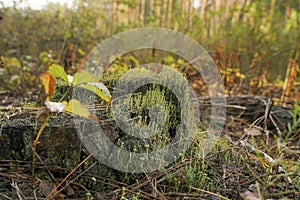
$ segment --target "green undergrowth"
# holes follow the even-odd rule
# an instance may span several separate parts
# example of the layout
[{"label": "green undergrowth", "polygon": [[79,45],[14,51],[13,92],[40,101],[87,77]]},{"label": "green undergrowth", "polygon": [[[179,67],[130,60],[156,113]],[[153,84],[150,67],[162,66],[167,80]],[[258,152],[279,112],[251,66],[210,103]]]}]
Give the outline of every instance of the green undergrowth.
[{"label": "green undergrowth", "polygon": [[[290,126],[287,134],[283,136],[274,134],[271,139],[277,142],[272,147],[268,146],[265,137],[249,138],[248,140],[256,150],[255,153],[247,147],[234,144],[225,128],[219,139],[215,137],[215,143],[203,159],[204,144],[208,142],[207,137],[208,122],[202,124],[195,128],[189,129],[193,131],[191,139],[187,134],[182,134],[179,140],[192,140],[188,147],[174,162],[151,173],[128,173],[120,172],[101,166],[101,173],[104,178],[123,183],[122,189],[118,190],[117,194],[124,199],[143,199],[142,191],[151,194],[154,189],[152,183],[156,183],[155,189],[163,195],[173,194],[183,194],[206,198],[211,198],[211,193],[233,199],[239,198],[243,192],[248,191],[250,186],[255,186],[257,191],[262,198],[281,198],[293,195],[300,188],[299,167],[297,151],[291,152],[289,148],[292,143],[296,146],[300,144],[294,142],[299,134],[299,107],[296,103],[293,113],[294,119]],[[108,119],[113,117],[123,122],[129,122],[137,126],[132,126],[127,131],[137,134],[144,134],[142,127],[149,127],[149,131],[157,133],[152,137],[143,139],[131,135],[119,128],[115,130],[114,142],[119,147],[134,153],[149,152],[166,147],[174,138],[180,122],[194,126],[191,119],[191,114],[187,109],[187,113],[183,116],[181,106],[191,106],[188,100],[190,95],[186,89],[184,75],[175,73],[171,69],[165,68],[155,85],[150,72],[145,69],[136,69],[129,74],[123,75],[124,79],[114,81],[112,85],[108,85],[112,92],[113,97],[124,96],[135,87],[134,93],[127,99],[129,116],[123,116],[124,106],[123,101],[111,103],[117,111],[107,115]],[[97,191],[106,195],[113,187],[103,184],[90,182],[88,187],[90,191]],[[164,87],[168,83],[179,88],[181,100],[176,96],[170,87]],[[273,158],[275,162],[268,161],[261,152],[264,152]],[[285,184],[289,177],[293,186]],[[178,78],[170,79],[170,74],[175,76]],[[132,187],[139,188],[132,193]],[[278,173],[279,166],[284,170]],[[126,160],[128,165],[132,164],[130,160]],[[139,86],[141,79],[144,84]]]},{"label": "green undergrowth", "polygon": [[[94,163],[98,161],[94,158],[87,161],[78,169],[74,175],[83,174],[76,182],[85,188],[85,195],[90,194],[89,199],[93,199],[98,194],[105,195],[109,200],[113,196],[118,196],[122,199],[145,199],[145,193],[150,194],[159,192],[164,196],[175,194],[183,194],[206,199],[218,194],[231,199],[238,199],[243,192],[248,191],[250,185],[255,186],[261,198],[281,198],[293,195],[300,189],[299,169],[300,169],[298,150],[293,148],[298,146],[300,110],[297,102],[292,113],[293,121],[288,127],[288,133],[271,135],[271,140],[276,141],[269,145],[265,137],[249,137],[248,141],[256,149],[254,151],[245,146],[238,145],[232,141],[230,136],[236,133],[230,133],[228,128],[224,128],[220,138],[207,138],[209,121],[200,123],[194,121],[191,106],[188,84],[184,75],[170,68],[162,68],[160,72],[154,76],[152,72],[145,68],[137,68],[127,73],[123,74],[123,78],[118,80],[108,79],[103,81],[111,91],[113,98],[111,106],[107,106],[105,110],[97,110],[93,111],[100,119],[120,121],[132,125],[127,129],[117,127],[113,129],[109,136],[119,148],[135,153],[156,151],[169,145],[178,134],[178,142],[189,141],[186,149],[180,153],[175,161],[150,173],[130,173],[120,172],[98,163],[91,170],[85,171]],[[44,158],[44,162],[51,166],[63,166],[67,171],[56,172],[54,176],[63,177],[88,155],[87,151],[77,142],[77,138],[71,138],[71,128],[65,131],[63,125],[54,133],[47,133],[42,139],[37,152]],[[82,99],[78,98],[84,105],[99,103],[103,103],[89,92],[80,91]],[[51,177],[44,170],[37,170],[37,177],[42,180],[52,182]],[[204,144],[215,139],[215,143],[203,159]],[[54,100],[67,89],[58,85],[53,96]],[[155,133],[152,137],[138,138],[146,132]],[[121,157],[117,159],[130,165],[131,160]],[[55,119],[59,123],[61,118],[59,114],[52,117],[50,121]],[[268,161],[262,152],[273,158],[274,162]],[[180,128],[180,124],[185,124],[188,129]],[[72,150],[64,148],[71,144]],[[137,164],[146,164],[146,159]],[[32,140],[32,136],[28,134],[28,140]],[[88,94],[90,98],[83,98]],[[79,188],[74,183],[74,188]],[[279,172],[279,166],[283,170]],[[64,135],[63,140],[60,135]]]}]

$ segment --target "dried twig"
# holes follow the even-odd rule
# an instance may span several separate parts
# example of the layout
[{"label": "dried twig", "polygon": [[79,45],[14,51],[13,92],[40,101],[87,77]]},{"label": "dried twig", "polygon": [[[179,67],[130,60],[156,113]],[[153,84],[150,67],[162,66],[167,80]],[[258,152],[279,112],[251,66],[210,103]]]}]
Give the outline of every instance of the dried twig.
[{"label": "dried twig", "polygon": [[58,184],[46,198],[46,200],[50,200],[49,199],[59,193],[57,192],[55,192],[74,172],[92,156],[94,154],[91,154],[87,157],[72,170],[61,182],[62,183]]},{"label": "dried twig", "polygon": [[12,198],[6,195],[0,193],[0,196],[5,197],[3,198],[10,200],[14,200]]},{"label": "dried twig", "polygon": [[286,74],[283,90],[281,97],[281,99],[282,105],[290,95],[294,81],[298,73],[298,66],[297,62],[300,52],[300,46],[299,44],[294,57],[289,60],[289,62]]},{"label": "dried twig", "polygon": [[[276,160],[275,160],[270,156],[264,152],[260,150],[257,148],[256,148],[248,142],[243,140],[241,140],[240,143],[243,147],[246,147],[250,148],[251,151],[257,153],[257,152],[261,154],[262,156],[263,154],[263,157],[271,163],[277,163]],[[279,174],[281,172],[286,173],[284,169],[280,166],[278,166],[278,172]],[[291,183],[292,185],[292,181],[288,176],[287,179],[290,185]]]},{"label": "dried twig", "polygon": [[[159,199],[166,200],[166,199],[157,189],[157,183],[156,179],[152,179],[151,181],[151,179],[147,174],[146,172],[145,175],[152,187],[155,193],[155,198],[157,193],[158,197],[159,195]],[[154,185],[152,180],[156,181],[155,182],[155,185]]]},{"label": "dried twig", "polygon": [[17,184],[13,179],[11,185],[14,189],[15,189],[18,196],[19,200],[21,200],[25,199],[25,195],[21,192]]},{"label": "dried twig", "polygon": [[193,189],[194,190],[202,192],[216,197],[226,200],[231,200],[227,198],[219,194],[218,194],[208,191],[198,188],[197,188],[190,186],[189,188]]}]

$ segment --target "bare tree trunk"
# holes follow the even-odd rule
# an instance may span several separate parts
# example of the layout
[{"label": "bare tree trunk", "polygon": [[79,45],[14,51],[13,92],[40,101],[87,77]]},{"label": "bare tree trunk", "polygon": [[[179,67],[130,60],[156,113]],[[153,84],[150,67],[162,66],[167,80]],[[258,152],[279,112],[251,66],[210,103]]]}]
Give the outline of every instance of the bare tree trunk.
[{"label": "bare tree trunk", "polygon": [[165,11],[166,11],[165,16],[166,16],[165,19],[166,25],[168,28],[168,24],[169,16],[168,18],[169,14],[169,1],[171,0],[167,0]]},{"label": "bare tree trunk", "polygon": [[225,0],[225,9],[224,18],[227,19],[230,17],[230,12],[231,0]]},{"label": "bare tree trunk", "polygon": [[272,23],[274,15],[274,11],[276,2],[276,0],[272,0],[270,6],[270,10],[269,15],[268,19],[269,17],[267,26],[268,32],[270,30]]},{"label": "bare tree trunk", "polygon": [[178,0],[172,0],[172,4],[171,8],[172,6],[171,19],[171,27],[174,28],[176,20],[177,20],[178,16]]},{"label": "bare tree trunk", "polygon": [[230,20],[231,16],[230,10],[231,6],[231,0],[226,0],[225,2],[225,6],[224,4],[225,8],[224,17],[222,21],[222,22],[225,26],[224,29],[225,31],[230,29],[231,23],[231,18]]},{"label": "bare tree trunk", "polygon": [[189,19],[189,24],[188,22],[189,26],[188,28],[189,30],[193,29],[193,14],[194,16],[193,8],[193,4],[191,0],[189,0],[189,15],[188,13]]},{"label": "bare tree trunk", "polygon": [[[189,0],[182,0],[181,3],[181,18],[182,22],[188,22],[188,10]],[[188,23],[185,23],[184,29],[183,27],[184,32],[187,32]]]},{"label": "bare tree trunk", "polygon": [[131,9],[130,4],[130,3],[129,1],[126,6],[125,14],[127,14],[127,23],[126,23],[128,27],[130,22],[132,19],[133,14],[134,16],[133,9]]},{"label": "bare tree trunk", "polygon": [[144,25],[148,25],[149,21],[150,6],[150,0],[145,0],[144,9],[144,20],[143,21]]},{"label": "bare tree trunk", "polygon": [[172,26],[172,6],[173,2],[172,4],[173,0],[169,0],[168,3],[168,28],[171,28]]},{"label": "bare tree trunk", "polygon": [[161,0],[160,3],[161,3],[160,6],[160,14],[159,21],[160,19],[159,23],[159,25],[161,28],[163,24],[162,23],[164,20],[164,10],[165,0]]},{"label": "bare tree trunk", "polygon": [[201,3],[202,1],[201,5],[200,14],[200,18],[203,23],[205,19],[205,13],[206,15],[205,11],[207,6],[208,0],[202,0]]},{"label": "bare tree trunk", "polygon": [[[248,8],[251,6],[251,0],[246,0],[244,6]],[[249,22],[249,15],[244,15],[243,17],[243,21],[245,24],[248,20]],[[253,20],[252,18],[250,21]]]},{"label": "bare tree trunk", "polygon": [[222,0],[215,0],[215,7],[214,5],[215,9],[214,23],[213,28],[213,34],[218,32],[220,35],[220,25],[221,21],[220,20],[220,16],[221,4]]},{"label": "bare tree trunk", "polygon": [[187,21],[188,27],[187,25],[187,30],[190,30],[192,26],[191,22],[192,24],[192,17],[193,13],[191,12],[191,8],[192,4],[191,6],[191,0],[188,0],[187,15]]},{"label": "bare tree trunk", "polygon": [[157,19],[155,20],[156,24],[157,24],[161,27],[162,16],[161,4],[163,4],[163,1],[161,1],[155,0],[153,11],[154,9],[157,14]]},{"label": "bare tree trunk", "polygon": [[185,6],[184,2],[186,2],[184,0],[180,0],[180,4],[179,2],[180,7],[178,8],[180,11],[180,18],[184,18],[185,16]]},{"label": "bare tree trunk", "polygon": [[[139,0],[135,0],[135,5],[133,9],[134,9],[134,17],[133,18],[134,22],[138,22],[139,24],[139,5],[138,7],[139,3]],[[136,25],[135,23],[134,25]]]},{"label": "bare tree trunk", "polygon": [[111,33],[112,32],[114,31],[114,27],[115,29],[118,25],[118,0],[113,0],[112,13],[113,16],[112,17],[113,21],[112,19],[112,29]]},{"label": "bare tree trunk", "polygon": [[242,7],[242,3],[238,1],[235,1],[235,3],[233,5],[236,10],[234,11],[233,12],[232,20],[232,24],[234,24],[238,22],[240,17],[241,7]]},{"label": "bare tree trunk", "polygon": [[143,20],[143,13],[142,9],[144,4],[144,0],[139,0],[139,13],[138,11],[139,15],[139,25],[141,25],[141,23]]}]

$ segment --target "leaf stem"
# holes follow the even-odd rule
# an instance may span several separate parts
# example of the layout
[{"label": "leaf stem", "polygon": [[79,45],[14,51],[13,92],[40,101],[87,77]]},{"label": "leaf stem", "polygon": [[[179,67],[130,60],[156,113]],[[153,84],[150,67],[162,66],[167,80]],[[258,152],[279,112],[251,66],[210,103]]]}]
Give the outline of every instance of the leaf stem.
[{"label": "leaf stem", "polygon": [[[32,179],[34,178],[35,170],[36,154],[37,145],[40,137],[41,137],[42,134],[49,121],[51,117],[51,112],[47,117],[46,119],[42,124],[40,128],[34,141],[33,147],[32,164]],[[63,95],[60,99],[59,102],[61,102],[66,96],[69,93],[70,89],[69,87],[68,89]]]},{"label": "leaf stem", "polygon": [[34,177],[35,169],[36,153],[36,149],[39,139],[42,134],[43,131],[48,123],[51,116],[51,112],[47,117],[45,121],[42,124],[39,130],[35,140],[34,141],[33,148],[32,163],[32,180]]},{"label": "leaf stem", "polygon": [[70,86],[67,90],[59,100],[59,102],[63,102],[61,101],[64,100],[64,99],[69,92],[70,90]]}]

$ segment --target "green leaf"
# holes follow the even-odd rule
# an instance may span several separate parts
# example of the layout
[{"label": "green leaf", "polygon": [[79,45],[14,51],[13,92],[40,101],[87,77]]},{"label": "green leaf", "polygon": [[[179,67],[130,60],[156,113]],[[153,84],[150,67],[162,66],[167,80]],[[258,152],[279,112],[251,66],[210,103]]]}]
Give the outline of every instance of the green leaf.
[{"label": "green leaf", "polygon": [[61,103],[66,106],[64,110],[64,111],[68,112],[84,117],[95,121],[99,121],[97,117],[98,116],[93,115],[89,112],[88,108],[82,105],[79,101],[75,99],[72,99],[68,102],[65,101]]},{"label": "green leaf", "polygon": [[72,86],[75,86],[89,82],[98,82],[97,78],[91,73],[90,73],[87,71],[83,70],[83,71],[78,72],[74,75],[73,79]]},{"label": "green leaf", "polygon": [[66,82],[69,86],[69,81],[67,77],[67,75],[65,71],[61,66],[54,64],[53,64],[49,67],[48,71],[52,74],[51,75],[56,78],[60,78],[65,81],[65,84]]},{"label": "green leaf", "polygon": [[90,91],[94,93],[98,96],[108,104],[110,103],[111,99],[111,95],[109,91],[106,86],[102,83],[96,82],[88,82],[88,83],[84,85],[80,85],[79,87]]}]

